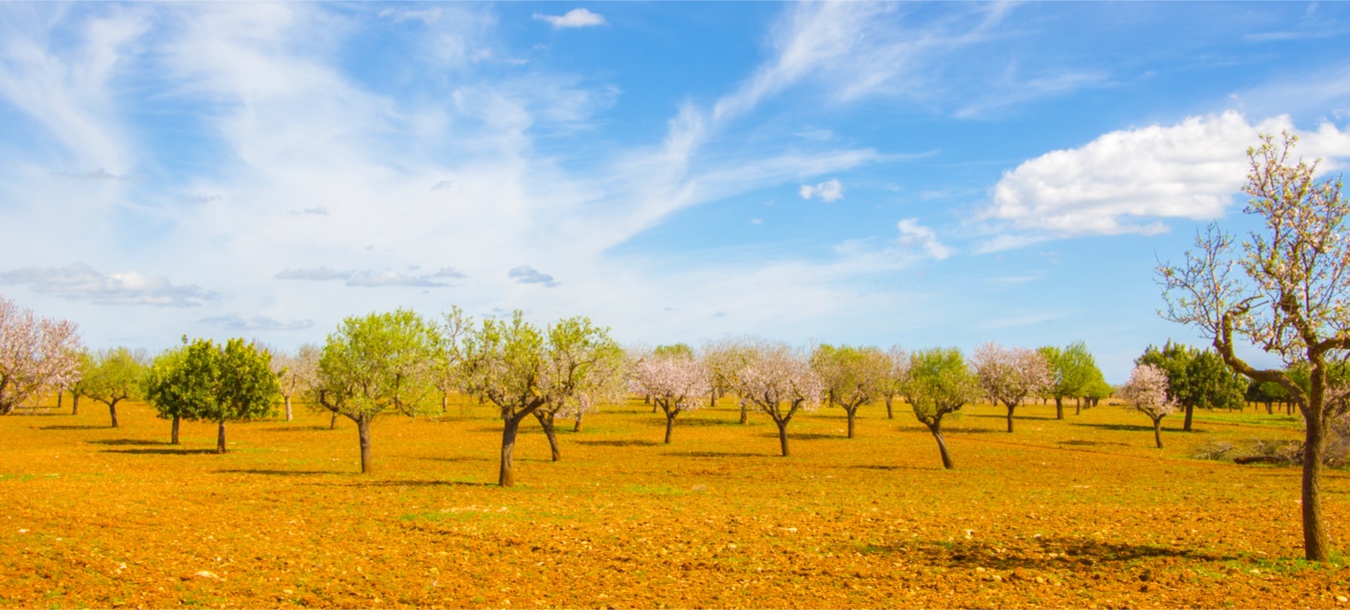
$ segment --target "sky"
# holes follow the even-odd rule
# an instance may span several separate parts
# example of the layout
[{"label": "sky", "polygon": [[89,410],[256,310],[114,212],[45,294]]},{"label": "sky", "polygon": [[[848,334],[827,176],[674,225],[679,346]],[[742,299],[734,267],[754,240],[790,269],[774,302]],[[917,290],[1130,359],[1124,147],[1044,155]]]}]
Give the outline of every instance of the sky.
[{"label": "sky", "polygon": [[624,344],[692,343],[751,334],[790,342],[973,348],[985,342],[1028,347],[1085,341],[1110,382],[1121,382],[1144,347],[1171,339],[1203,346],[1197,331],[1159,318],[1158,262],[1181,261],[1197,230],[1214,221],[1236,233],[1255,226],[1242,211],[1247,148],[1263,133],[1296,132],[1301,154],[1338,173],[1350,155],[1350,3],[733,3],[378,3],[36,3],[0,2],[0,294],[44,316],[74,320],[89,346],[164,349],[186,337],[247,337],[285,350],[324,339],[344,317],[405,307],[434,318],[456,305],[478,320],[519,310],[535,324],[586,315]]}]

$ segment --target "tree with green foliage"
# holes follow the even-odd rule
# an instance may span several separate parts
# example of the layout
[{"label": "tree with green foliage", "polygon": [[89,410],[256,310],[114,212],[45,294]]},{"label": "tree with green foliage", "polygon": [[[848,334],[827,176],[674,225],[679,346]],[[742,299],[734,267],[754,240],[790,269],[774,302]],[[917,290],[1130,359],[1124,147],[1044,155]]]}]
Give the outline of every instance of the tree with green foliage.
[{"label": "tree with green foliage", "polygon": [[1167,375],[1169,399],[1184,409],[1183,431],[1192,431],[1193,414],[1196,407],[1206,408],[1241,409],[1246,384],[1223,360],[1218,354],[1212,351],[1204,351],[1169,340],[1161,349],[1150,345],[1135,363],[1155,366]]},{"label": "tree with green foliage", "polygon": [[955,348],[934,348],[916,351],[912,354],[907,378],[903,385],[903,392],[911,404],[916,418],[928,428],[938,444],[944,468],[949,469],[954,467],[941,428],[944,417],[961,409],[964,405],[977,399],[980,394],[978,379],[966,364],[960,350]]},{"label": "tree with green foliage", "polygon": [[1268,415],[1273,413],[1273,403],[1287,403],[1290,394],[1280,385],[1272,382],[1265,382],[1249,379],[1245,399],[1253,403],[1264,404]]},{"label": "tree with green foliage", "polygon": [[[587,317],[572,317],[553,324],[546,329],[547,342],[541,386],[547,395],[547,402],[532,413],[543,429],[550,445],[552,461],[560,461],[561,454],[556,432],[556,421],[558,417],[593,406],[591,398],[609,384],[610,377],[619,373],[618,362],[624,357],[621,347],[609,337],[609,329],[595,326]],[[692,355],[692,350],[686,349],[685,353]]]},{"label": "tree with green foliage", "polygon": [[[1172,321],[1197,326],[1230,367],[1248,378],[1282,385],[1304,415],[1301,500],[1305,558],[1322,563],[1329,560],[1330,546],[1321,499],[1322,471],[1331,422],[1344,414],[1345,403],[1328,402],[1329,369],[1350,350],[1350,226],[1350,201],[1343,196],[1341,179],[1319,179],[1316,162],[1309,164],[1292,156],[1297,138],[1287,133],[1279,144],[1272,135],[1262,135],[1261,146],[1247,149],[1251,167],[1243,191],[1251,197],[1243,211],[1256,217],[1261,223],[1241,246],[1215,223],[1196,236],[1196,250],[1187,252],[1182,265],[1160,264],[1157,270],[1168,306],[1163,316]],[[1281,358],[1287,366],[1305,362],[1309,371],[1307,387],[1298,384],[1289,371],[1278,368],[1257,369],[1236,353],[1239,338]]]},{"label": "tree with green foliage", "polygon": [[1050,365],[1052,376],[1052,383],[1046,394],[1054,398],[1056,406],[1056,419],[1063,419],[1063,399],[1067,397],[1079,398],[1075,414],[1081,414],[1081,398],[1084,394],[1084,389],[1096,378],[1102,375],[1085,343],[1079,341],[1062,348],[1047,346],[1038,349]]},{"label": "tree with green foliage", "polygon": [[411,416],[420,410],[434,389],[432,377],[442,342],[438,327],[411,310],[399,309],[389,312],[347,317],[327,339],[320,353],[314,393],[318,407],[348,418],[357,424],[361,472],[366,475],[373,471],[371,425],[376,417],[389,409]]},{"label": "tree with green foliage", "polygon": [[160,417],[173,418],[173,442],[177,442],[179,422],[183,419],[213,422],[217,424],[217,453],[227,453],[226,426],[228,422],[247,421],[269,415],[274,404],[280,397],[279,385],[270,363],[271,356],[266,350],[241,338],[229,339],[224,346],[218,346],[212,340],[200,338],[188,342],[184,336],[184,346],[162,353],[151,365],[141,382],[146,396],[156,407]]},{"label": "tree with green foliage", "polygon": [[862,405],[884,397],[890,380],[891,362],[886,353],[875,347],[832,346],[823,343],[813,351],[810,361],[812,367],[823,382],[829,402],[845,410],[847,419],[847,438],[854,438],[856,413]]},{"label": "tree with green foliage", "polygon": [[76,356],[77,360],[76,369],[72,379],[63,388],[72,395],[72,416],[78,415],[80,398],[88,396],[87,387],[85,377],[94,364],[93,357],[87,349],[81,348]]},{"label": "tree with green foliage", "polygon": [[213,385],[212,380],[216,374],[213,354],[200,352],[207,346],[200,346],[191,363],[185,362],[191,346],[185,345],[181,347],[167,350],[156,356],[145,372],[142,382],[142,394],[156,409],[158,418],[171,419],[171,444],[179,444],[180,423],[185,416],[204,409],[204,405],[213,399],[209,394]]},{"label": "tree with green foliage", "polygon": [[[753,355],[753,349],[744,338],[729,338],[705,344],[702,350],[701,359],[708,371],[711,386],[709,403],[709,407],[715,407],[719,397],[736,391],[740,383],[740,373]],[[748,403],[743,396],[739,402],[740,411],[739,424],[748,423]]]},{"label": "tree with green foliage", "polygon": [[119,427],[116,407],[119,402],[140,397],[141,381],[146,365],[144,354],[132,351],[124,347],[102,350],[94,355],[90,366],[84,374],[82,386],[82,390],[88,397],[108,405],[112,428]]},{"label": "tree with green foliage", "polygon": [[515,485],[513,454],[520,423],[548,402],[547,381],[543,379],[546,356],[546,334],[523,319],[523,313],[516,310],[509,321],[486,318],[479,327],[466,334],[462,343],[461,361],[464,368],[463,378],[470,393],[483,397],[497,406],[504,423],[501,446],[498,485],[508,487]]}]

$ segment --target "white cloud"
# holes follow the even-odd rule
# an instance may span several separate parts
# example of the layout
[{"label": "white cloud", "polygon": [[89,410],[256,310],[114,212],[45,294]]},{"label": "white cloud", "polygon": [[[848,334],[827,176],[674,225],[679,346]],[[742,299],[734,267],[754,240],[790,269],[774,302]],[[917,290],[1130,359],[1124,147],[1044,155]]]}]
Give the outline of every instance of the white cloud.
[{"label": "white cloud", "polygon": [[843,198],[843,185],[838,179],[831,179],[813,186],[809,185],[801,185],[799,189],[799,193],[802,198],[807,200],[816,197],[826,202],[831,202],[839,200]]},{"label": "white cloud", "polygon": [[400,23],[411,20],[421,21],[426,24],[432,24],[439,20],[442,16],[442,12],[440,8],[434,8],[417,10],[409,9],[399,9],[387,8],[380,11],[379,16],[385,18],[391,19],[394,23]]},{"label": "white cloud", "polygon": [[[1257,143],[1258,134],[1294,130],[1288,117],[1277,117],[1252,125],[1239,113],[1229,112],[1219,115],[1196,116],[1171,126],[1157,125],[1108,133],[1079,148],[1049,152],[1005,172],[991,192],[992,203],[982,214],[982,218],[1005,222],[1011,230],[990,242],[984,250],[1006,249],[1053,238],[1092,234],[1155,233],[1168,230],[1161,219],[1182,218],[1201,220],[1220,217],[1230,205],[1244,181],[1247,170],[1246,148]],[[1303,134],[1298,153],[1307,156],[1340,157],[1350,155],[1350,135],[1326,123],[1316,131]]]},{"label": "white cloud", "polygon": [[555,29],[578,28],[605,25],[606,21],[603,16],[592,12],[585,8],[575,8],[562,15],[551,15],[536,13],[532,14],[534,19],[547,22]]},{"label": "white cloud", "polygon": [[508,277],[519,283],[526,284],[542,284],[548,287],[557,287],[559,284],[551,275],[542,273],[529,266],[522,265],[511,269],[508,273]]},{"label": "white cloud", "polygon": [[63,268],[26,268],[0,273],[0,284],[27,285],[34,293],[54,295],[64,299],[85,301],[98,305],[143,305],[165,307],[195,307],[216,299],[217,295],[194,285],[174,285],[167,278],[145,275],[138,272],[127,272],[105,275],[82,263],[76,263]]},{"label": "white cloud", "polygon": [[282,280],[315,281],[331,281],[342,280],[347,287],[442,287],[450,285],[438,280],[449,279],[461,279],[467,276],[452,268],[444,268],[432,274],[410,275],[387,269],[382,271],[368,270],[335,270],[325,267],[312,268],[287,269],[277,273],[272,277]]},{"label": "white cloud", "polygon": [[902,219],[896,224],[900,233],[897,242],[900,246],[911,249],[918,248],[928,257],[935,260],[944,260],[950,257],[952,251],[938,239],[935,232],[930,228],[920,225],[917,219]]},{"label": "white cloud", "polygon": [[215,316],[202,319],[201,322],[237,332],[295,331],[307,329],[314,325],[313,320],[303,320],[281,321],[266,316],[234,313],[229,315]]}]

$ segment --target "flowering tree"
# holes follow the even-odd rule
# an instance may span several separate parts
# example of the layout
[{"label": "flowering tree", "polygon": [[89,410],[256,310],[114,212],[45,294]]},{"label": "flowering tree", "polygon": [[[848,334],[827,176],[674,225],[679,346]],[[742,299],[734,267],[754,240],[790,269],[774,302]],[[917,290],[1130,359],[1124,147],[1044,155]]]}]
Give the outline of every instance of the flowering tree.
[{"label": "flowering tree", "polygon": [[847,438],[854,438],[856,413],[861,405],[875,400],[885,394],[889,382],[892,362],[885,353],[874,347],[857,348],[848,346],[835,347],[828,345],[820,345],[811,354],[811,366],[822,380],[830,402],[844,409],[847,417]]},{"label": "flowering tree", "polygon": [[[1257,216],[1264,226],[1251,232],[1239,251],[1233,236],[1220,230],[1215,223],[1196,237],[1196,251],[1186,253],[1183,265],[1161,264],[1157,269],[1168,305],[1164,316],[1172,321],[1194,325],[1209,339],[1227,364],[1250,379],[1281,385],[1303,412],[1305,425],[1301,504],[1306,559],[1328,562],[1330,546],[1322,510],[1320,481],[1330,421],[1343,414],[1344,403],[1328,402],[1328,372],[1350,349],[1350,236],[1346,221],[1350,214],[1350,201],[1343,197],[1341,180],[1317,179],[1317,164],[1291,158],[1297,138],[1286,133],[1281,143],[1264,134],[1259,147],[1248,149],[1250,168],[1243,191],[1251,197],[1243,212]],[[1309,369],[1309,384],[1302,388],[1285,369],[1256,369],[1235,352],[1239,338],[1282,358],[1287,366],[1305,362]]]},{"label": "flowering tree", "polygon": [[773,343],[761,343],[753,347],[749,359],[739,375],[739,392],[744,400],[771,418],[778,428],[782,457],[790,456],[787,434],[787,428],[793,416],[801,410],[813,410],[818,407],[825,390],[823,382],[811,367],[808,355],[785,344]]},{"label": "flowering tree", "polygon": [[320,352],[319,347],[313,344],[304,344],[297,349],[295,354],[289,354],[283,351],[272,352],[271,368],[276,375],[279,383],[280,393],[284,400],[284,415],[286,421],[293,421],[292,397],[297,393],[303,393],[316,382]]},{"label": "flowering tree", "polygon": [[21,309],[13,302],[0,295],[0,415],[11,414],[19,404],[46,388],[67,386],[78,379],[80,343],[76,325],[68,321],[36,317],[31,310]]},{"label": "flowering tree", "polygon": [[[754,351],[749,342],[743,339],[724,339],[703,345],[701,358],[708,372],[710,385],[709,398],[709,406],[714,408],[719,397],[735,391],[740,387],[740,374],[751,358]],[[748,401],[742,396],[740,402],[740,416],[739,423],[744,424],[748,421]]]},{"label": "flowering tree", "polygon": [[1163,448],[1160,433],[1161,418],[1177,411],[1177,403],[1169,394],[1168,375],[1159,367],[1149,364],[1141,364],[1134,368],[1127,383],[1120,388],[1120,397],[1132,403],[1132,408],[1149,416],[1153,423],[1156,447]]},{"label": "flowering tree", "polygon": [[1039,351],[1021,348],[1003,348],[991,342],[977,348],[973,358],[976,374],[983,390],[996,404],[1001,401],[1006,406],[1007,432],[1012,433],[1014,429],[1013,417],[1015,409],[1029,397],[1037,395],[1051,387],[1053,380],[1048,361]]},{"label": "flowering tree", "polygon": [[666,429],[664,441],[668,445],[671,441],[673,426],[678,414],[703,407],[702,397],[711,391],[707,368],[690,354],[668,354],[656,356],[637,363],[635,373],[637,384],[641,392],[652,397],[653,401],[662,409],[666,417]]},{"label": "flowering tree", "polygon": [[938,444],[944,468],[950,469],[954,467],[940,427],[945,416],[955,412],[979,396],[980,390],[977,378],[968,368],[959,350],[954,348],[934,348],[914,352],[911,357],[909,374],[902,388],[913,408],[916,418],[928,428]]},{"label": "flowering tree", "polygon": [[391,409],[411,415],[417,412],[432,390],[431,376],[440,340],[437,327],[411,310],[399,309],[393,312],[346,318],[335,332],[329,335],[320,355],[315,392],[319,406],[333,413],[347,417],[357,424],[362,474],[373,471],[371,451],[371,423],[379,414]]},{"label": "flowering tree", "polygon": [[112,428],[118,427],[117,404],[123,400],[140,398],[141,383],[147,364],[147,356],[122,347],[99,351],[92,359],[92,364],[84,374],[82,390],[88,397],[108,405]]},{"label": "flowering tree", "polygon": [[468,331],[471,320],[463,315],[462,309],[453,305],[451,311],[444,314],[440,334],[441,343],[438,356],[435,361],[433,372],[433,383],[440,394],[440,411],[445,414],[448,408],[449,394],[461,387],[461,376],[462,368],[460,342]]},{"label": "flowering tree", "polygon": [[895,397],[901,393],[903,385],[908,376],[910,361],[909,353],[899,344],[894,344],[887,350],[886,355],[890,365],[883,394],[887,412],[887,419],[894,419],[893,404]]}]

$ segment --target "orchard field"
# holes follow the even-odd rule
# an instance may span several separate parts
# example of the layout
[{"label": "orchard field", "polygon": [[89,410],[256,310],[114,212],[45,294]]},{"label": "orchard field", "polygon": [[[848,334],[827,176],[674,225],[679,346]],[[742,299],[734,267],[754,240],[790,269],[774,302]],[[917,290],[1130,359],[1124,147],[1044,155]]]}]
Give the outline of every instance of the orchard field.
[{"label": "orchard field", "polygon": [[[66,409],[28,409],[0,420],[0,493],[5,511],[0,521],[0,605],[12,607],[320,606],[519,607],[1338,607],[1350,593],[1350,575],[1340,557],[1325,566],[1302,561],[1298,470],[1195,459],[1199,447],[1222,440],[1301,438],[1298,416],[1198,412],[1195,433],[1179,432],[1180,417],[1164,419],[1164,450],[1155,449],[1148,417],[1106,404],[1055,421],[1053,404],[1020,407],[1016,433],[1005,433],[1004,409],[973,404],[944,428],[957,469],[943,470],[933,438],[902,405],[890,421],[880,406],[860,410],[856,439],[845,439],[842,409],[800,414],[790,425],[791,457],[779,457],[776,427],[760,414],[741,426],[733,400],[679,417],[671,445],[662,444],[664,418],[636,400],[588,415],[580,433],[560,425],[562,461],[554,463],[537,423],[524,425],[516,452],[517,487],[496,486],[501,424],[493,407],[458,400],[443,417],[383,416],[373,424],[375,473],[360,475],[356,428],[344,418],[330,431],[328,417],[297,408],[296,421],[263,420],[229,426],[230,453],[215,455],[215,425],[184,422],[182,446],[168,445],[169,424],[140,402],[119,407],[121,428],[109,428],[107,410],[88,400],[75,417]],[[1336,549],[1350,541],[1347,473],[1331,469],[1323,480],[1328,523]]]}]

